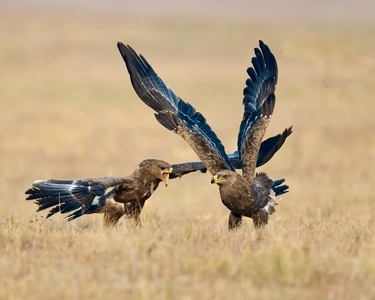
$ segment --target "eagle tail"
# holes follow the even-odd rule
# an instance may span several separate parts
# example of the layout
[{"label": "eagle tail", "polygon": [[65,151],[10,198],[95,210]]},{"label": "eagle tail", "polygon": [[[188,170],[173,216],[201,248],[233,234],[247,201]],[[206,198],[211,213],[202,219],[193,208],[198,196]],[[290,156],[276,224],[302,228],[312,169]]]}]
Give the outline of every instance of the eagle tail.
[{"label": "eagle tail", "polygon": [[[265,225],[268,221],[268,216],[275,212],[275,206],[278,204],[279,196],[283,194],[288,192],[289,186],[284,184],[285,179],[281,179],[273,181],[269,179],[265,173],[258,173],[256,177],[258,182],[261,186],[267,190],[269,190],[267,198],[259,198],[263,201],[259,203],[263,206],[259,213],[253,216],[254,225],[258,228],[261,224]],[[262,202],[266,199],[266,203]],[[272,188],[272,193],[271,191]]]},{"label": "eagle tail", "polygon": [[272,190],[274,191],[276,196],[279,196],[288,192],[289,192],[289,186],[282,183],[286,182],[285,181],[285,179],[280,179],[273,182]]}]

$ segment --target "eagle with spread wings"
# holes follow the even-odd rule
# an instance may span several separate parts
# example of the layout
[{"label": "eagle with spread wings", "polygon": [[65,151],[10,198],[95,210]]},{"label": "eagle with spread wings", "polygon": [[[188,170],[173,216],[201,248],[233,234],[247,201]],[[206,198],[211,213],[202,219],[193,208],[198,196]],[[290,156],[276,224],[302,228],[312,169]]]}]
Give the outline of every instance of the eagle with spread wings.
[{"label": "eagle with spread wings", "polygon": [[[273,181],[264,173],[256,173],[263,138],[275,105],[275,92],[278,76],[277,62],[267,45],[259,40],[259,48],[254,49],[256,55],[252,59],[252,66],[247,69],[249,77],[246,81],[243,100],[244,112],[238,135],[237,152],[239,162],[242,169],[242,175],[238,174],[223,145],[202,114],[197,111],[190,103],[184,101],[173,92],[162,80],[143,56],[138,54],[128,45],[118,42],[117,46],[128,70],[132,86],[141,100],[155,111],[155,116],[158,122],[166,128],[180,136],[188,143],[208,170],[213,176],[211,182],[218,184],[222,202],[230,211],[228,226],[231,230],[241,225],[242,215],[253,219],[254,227],[261,227],[267,224],[269,215],[276,211],[274,207],[277,203],[277,196],[288,191],[288,185],[282,185],[284,179]],[[291,133],[291,128],[287,128],[282,135],[287,136]]]},{"label": "eagle with spread wings", "polygon": [[[140,214],[145,202],[153,193],[157,188],[161,181],[167,186],[170,175],[181,176],[185,173],[173,173],[173,166],[164,161],[155,159],[148,159],[141,162],[130,176],[122,177],[110,177],[94,178],[78,180],[38,180],[33,183],[32,187],[25,192],[28,196],[25,200],[34,200],[38,207],[38,211],[50,208],[47,218],[59,212],[64,213],[72,212],[67,217],[68,220],[72,220],[84,214],[97,213],[104,213],[104,225],[109,226],[117,224],[118,220],[124,215],[134,220],[135,224],[140,225]],[[110,187],[113,187],[110,191],[106,192]]]},{"label": "eagle with spread wings", "polygon": [[[104,213],[104,226],[111,226],[116,225],[122,216],[133,220],[135,224],[141,225],[140,215],[145,202],[157,188],[160,182],[167,184],[169,179],[179,178],[192,172],[199,171],[204,173],[208,170],[203,162],[191,162],[171,165],[167,162],[155,159],[146,159],[138,165],[131,175],[123,177],[108,177],[68,180],[58,180],[54,179],[44,180],[38,180],[33,183],[31,188],[26,191],[27,196],[26,200],[33,200],[38,206],[38,211],[49,209],[47,218],[59,212],[63,214],[71,213],[66,218],[70,221],[87,214]],[[291,133],[291,128],[287,128],[282,133],[269,138],[261,143],[256,163],[258,167],[268,162],[282,146],[287,138]],[[234,168],[238,169],[243,166],[237,150],[233,153],[228,155],[229,160]],[[286,192],[288,187],[281,181],[275,181],[272,188],[277,195]]]},{"label": "eagle with spread wings", "polygon": [[[207,170],[205,166],[202,162],[192,162],[176,164],[171,165],[164,161],[156,159],[149,159],[142,161],[131,175],[124,177],[107,177],[71,180],[58,180],[54,179],[44,180],[37,180],[33,182],[32,187],[25,192],[28,195],[26,200],[33,200],[38,206],[38,212],[50,208],[47,218],[59,212],[63,214],[70,213],[66,218],[69,222],[85,214],[103,213],[103,222],[104,226],[109,227],[116,225],[122,216],[132,220],[135,225],[141,225],[140,215],[146,201],[153,193],[157,188],[161,181],[167,186],[169,179],[181,178],[183,176],[192,172],[200,171],[204,174]],[[267,162],[281,147],[292,131],[286,130],[281,134],[277,135],[268,139],[262,143],[257,162],[259,166]],[[237,152],[228,155],[233,165],[237,168],[241,167]]]}]

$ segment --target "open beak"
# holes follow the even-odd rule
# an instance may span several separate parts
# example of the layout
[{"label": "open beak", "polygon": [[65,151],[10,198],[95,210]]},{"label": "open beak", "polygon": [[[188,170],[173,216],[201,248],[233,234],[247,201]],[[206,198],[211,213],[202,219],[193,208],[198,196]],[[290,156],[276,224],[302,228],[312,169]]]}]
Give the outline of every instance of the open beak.
[{"label": "open beak", "polygon": [[217,175],[214,175],[211,179],[211,184],[218,183],[220,181]]},{"label": "open beak", "polygon": [[170,168],[161,172],[161,177],[166,187],[168,186],[169,176],[173,171],[173,169],[171,166]]}]

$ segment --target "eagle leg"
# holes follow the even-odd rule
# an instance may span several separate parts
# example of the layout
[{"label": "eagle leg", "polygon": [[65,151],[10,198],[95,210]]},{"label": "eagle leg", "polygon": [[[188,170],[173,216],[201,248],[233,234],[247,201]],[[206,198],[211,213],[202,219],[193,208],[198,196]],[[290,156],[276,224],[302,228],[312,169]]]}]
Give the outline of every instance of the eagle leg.
[{"label": "eagle leg", "polygon": [[228,229],[231,230],[235,229],[241,226],[242,222],[242,216],[239,214],[235,214],[235,213],[231,211],[229,216],[228,225]]},{"label": "eagle leg", "polygon": [[269,216],[268,212],[263,210],[260,210],[259,212],[252,214],[252,217],[255,228],[262,228],[266,225],[268,224],[268,220]]},{"label": "eagle leg", "polygon": [[126,218],[131,219],[133,220],[135,225],[137,226],[141,226],[141,222],[140,217],[141,212],[144,205],[145,201],[132,201],[134,202],[125,203],[125,214]]}]

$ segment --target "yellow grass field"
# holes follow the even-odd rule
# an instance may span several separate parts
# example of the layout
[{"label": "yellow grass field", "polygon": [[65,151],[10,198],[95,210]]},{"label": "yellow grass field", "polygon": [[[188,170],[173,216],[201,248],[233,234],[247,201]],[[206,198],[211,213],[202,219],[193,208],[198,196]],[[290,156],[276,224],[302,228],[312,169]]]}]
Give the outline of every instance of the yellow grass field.
[{"label": "yellow grass field", "polygon": [[[375,26],[344,26],[304,25],[211,19],[194,19],[124,18],[107,16],[0,12],[0,299],[346,299],[375,299],[375,190]],[[228,210],[221,204],[217,185],[210,185],[210,174],[192,174],[171,182],[167,188],[162,185],[148,201],[142,214],[143,228],[134,228],[124,221],[114,229],[103,228],[100,216],[90,215],[69,223],[60,215],[44,220],[45,212],[35,213],[36,205],[25,201],[24,193],[35,179],[70,179],[105,176],[122,176],[130,174],[138,163],[146,158],[158,158],[174,163],[197,160],[196,155],[181,138],[168,131],[156,122],[152,111],[138,99],[131,86],[128,74],[116,46],[117,40],[129,44],[148,59],[158,73],[175,92],[202,112],[229,152],[235,151],[238,129],[242,114],[242,94],[248,65],[260,38],[268,44],[278,60],[279,70],[276,109],[265,137],[274,135],[293,124],[294,132],[277,155],[261,169],[275,179],[285,177],[291,191],[284,196],[265,230],[255,231],[250,219],[236,232],[227,231]]]}]

